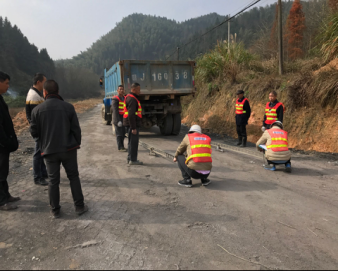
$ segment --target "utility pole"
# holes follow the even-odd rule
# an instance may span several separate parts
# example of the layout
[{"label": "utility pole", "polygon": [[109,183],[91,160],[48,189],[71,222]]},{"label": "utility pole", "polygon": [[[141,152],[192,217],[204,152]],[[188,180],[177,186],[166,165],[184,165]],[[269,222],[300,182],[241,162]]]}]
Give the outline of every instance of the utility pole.
[{"label": "utility pole", "polygon": [[177,47],[177,59],[179,62],[179,49],[181,48]]},{"label": "utility pole", "polygon": [[282,16],[282,0],[278,0],[278,37],[279,55],[279,74],[282,75],[283,75],[284,70],[283,55],[283,35]]},{"label": "utility pole", "polygon": [[228,29],[228,50],[230,50],[230,44],[231,34],[231,30],[230,32],[231,28],[230,17],[232,15],[229,14]]}]

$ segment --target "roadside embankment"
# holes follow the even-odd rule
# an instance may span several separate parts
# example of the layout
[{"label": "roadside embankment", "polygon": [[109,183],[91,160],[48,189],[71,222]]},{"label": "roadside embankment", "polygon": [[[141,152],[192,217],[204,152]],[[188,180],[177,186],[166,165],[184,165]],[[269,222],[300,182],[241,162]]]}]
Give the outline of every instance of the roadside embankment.
[{"label": "roadside embankment", "polygon": [[225,134],[236,137],[235,111],[236,91],[240,89],[244,89],[246,97],[250,100],[252,112],[248,127],[248,140],[255,143],[262,134],[261,130],[265,106],[268,101],[268,96],[271,91],[278,91],[278,100],[286,106],[284,121],[285,128],[289,133],[289,144],[291,148],[308,151],[329,152],[338,152],[338,70],[334,68],[332,63],[321,68],[315,60],[298,62],[296,67],[283,76],[250,70],[243,71],[238,77],[237,81],[232,83],[222,80],[214,80],[210,83],[197,79],[196,83],[197,93],[194,97],[185,97],[182,102],[183,106],[183,123],[190,124],[197,123],[212,133]]},{"label": "roadside embankment", "polygon": [[[102,99],[100,98],[91,98],[93,99],[82,100],[84,101],[71,102],[74,106],[75,109],[77,113],[82,113],[96,106],[97,104],[102,103]],[[18,113],[12,118],[13,120],[14,127],[17,134],[19,134],[29,126],[29,124],[26,117],[25,109],[21,109],[19,113]]]}]

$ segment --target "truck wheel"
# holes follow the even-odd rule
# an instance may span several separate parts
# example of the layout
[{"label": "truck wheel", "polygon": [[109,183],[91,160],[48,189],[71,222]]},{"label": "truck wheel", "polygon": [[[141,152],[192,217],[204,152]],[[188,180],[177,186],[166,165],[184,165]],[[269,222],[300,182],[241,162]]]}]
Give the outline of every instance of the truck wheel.
[{"label": "truck wheel", "polygon": [[173,117],[173,127],[172,134],[177,136],[178,135],[179,135],[181,128],[181,115],[180,113],[178,114],[174,114]]},{"label": "truck wheel", "polygon": [[161,132],[162,135],[167,136],[172,134],[173,126],[173,118],[172,114],[167,114],[167,115],[164,120],[163,124],[160,128]]},{"label": "truck wheel", "polygon": [[109,125],[112,123],[109,121],[105,120],[105,107],[103,104],[101,110],[102,121],[104,125]]}]

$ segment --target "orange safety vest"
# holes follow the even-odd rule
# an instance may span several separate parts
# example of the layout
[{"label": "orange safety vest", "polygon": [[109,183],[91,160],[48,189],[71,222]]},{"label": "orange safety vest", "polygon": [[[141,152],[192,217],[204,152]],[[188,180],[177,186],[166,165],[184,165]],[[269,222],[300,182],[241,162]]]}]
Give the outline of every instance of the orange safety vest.
[{"label": "orange safety vest", "polygon": [[128,112],[127,108],[126,103],[127,98],[130,97],[135,98],[138,103],[138,111],[134,114],[140,118],[142,118],[142,109],[140,101],[133,95],[132,94],[128,94],[125,98],[124,103],[124,116],[122,117],[127,118],[128,118]]},{"label": "orange safety vest", "polygon": [[194,134],[188,134],[189,139],[192,153],[192,155],[187,158],[186,163],[187,164],[192,158],[195,163],[212,163],[212,159],[211,156],[212,152],[211,145],[211,141],[210,137],[207,136],[202,134],[196,133],[192,133]]},{"label": "orange safety vest", "polygon": [[267,149],[271,149],[273,152],[277,152],[288,151],[288,133],[285,131],[283,130],[271,129],[267,131],[270,134],[271,138],[271,145],[267,145]]},{"label": "orange safety vest", "polygon": [[238,98],[236,101],[236,113],[237,115],[246,114],[246,110],[245,112],[243,109],[245,102],[246,101],[250,101],[246,98],[241,102],[240,103]]},{"label": "orange safety vest", "polygon": [[114,96],[113,99],[116,98],[119,102],[119,113],[120,115],[124,115],[124,103],[120,98],[119,96]]},{"label": "orange safety vest", "polygon": [[280,102],[275,105],[274,107],[270,108],[269,103],[269,101],[266,105],[265,113],[266,117],[265,124],[270,125],[274,123],[276,121],[278,121],[277,114],[277,109],[282,105],[284,109],[284,105],[281,103]]}]

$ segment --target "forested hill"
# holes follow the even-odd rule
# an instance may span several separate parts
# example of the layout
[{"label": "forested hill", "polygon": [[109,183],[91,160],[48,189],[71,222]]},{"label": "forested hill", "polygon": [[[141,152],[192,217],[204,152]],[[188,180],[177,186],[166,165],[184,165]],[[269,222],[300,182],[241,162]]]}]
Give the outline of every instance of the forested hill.
[{"label": "forested hill", "polygon": [[0,17],[0,70],[6,72],[11,75],[11,87],[20,94],[24,94],[24,92],[28,90],[32,83],[32,78],[35,73],[40,72],[44,72],[47,76],[51,76],[55,74],[55,69],[54,62],[50,57],[46,49],[39,50],[35,45],[31,44],[16,25],[12,26],[8,20]]},{"label": "forested hill", "polygon": [[[133,14],[125,18],[119,23],[108,33],[97,41],[86,51],[69,60],[61,62],[67,65],[72,64],[76,67],[82,67],[89,68],[98,74],[102,75],[103,69],[111,67],[116,62],[120,59],[130,59],[163,60],[172,55],[171,60],[177,59],[174,53],[176,47],[199,36],[203,33],[226,19],[226,16],[219,15],[214,13],[179,23],[179,22],[165,18],[140,14]],[[245,46],[249,48],[256,46],[256,40],[270,38],[270,34],[272,26],[276,17],[276,4],[265,7],[254,8],[242,14],[234,19],[231,24],[231,33],[236,35],[236,40],[244,42]],[[223,26],[180,50],[180,60],[194,59],[199,55],[207,52],[215,46],[219,40],[227,40],[228,34],[228,27],[226,23]],[[317,23],[313,18],[317,17],[316,12],[319,6],[323,4],[327,0],[317,0],[315,1],[302,1],[303,9],[309,19],[307,23],[308,32],[311,33],[311,24]],[[283,4],[284,23],[285,22],[291,8],[293,1],[289,0]],[[226,13],[226,3],[224,6],[224,13]]]}]

